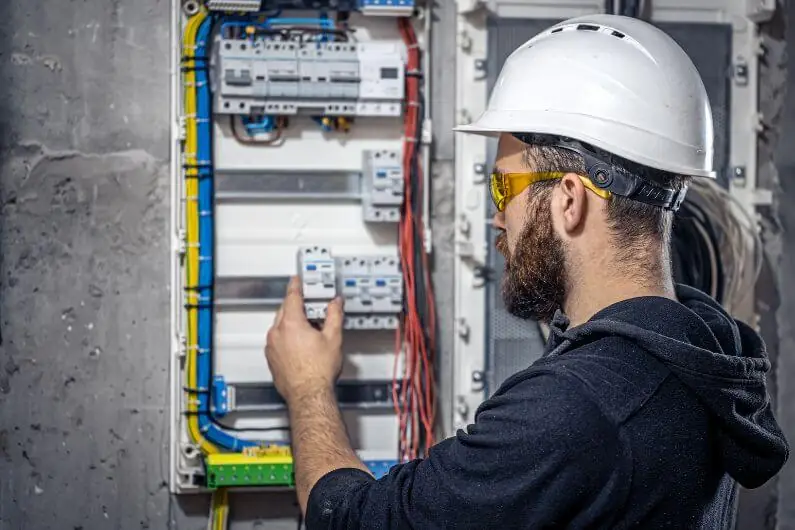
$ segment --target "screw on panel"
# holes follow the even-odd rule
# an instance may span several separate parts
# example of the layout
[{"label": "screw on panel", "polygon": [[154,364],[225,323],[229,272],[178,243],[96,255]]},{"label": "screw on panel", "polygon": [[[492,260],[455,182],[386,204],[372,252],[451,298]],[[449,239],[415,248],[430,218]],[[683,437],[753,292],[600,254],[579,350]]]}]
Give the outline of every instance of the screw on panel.
[{"label": "screw on panel", "polygon": [[466,342],[468,342],[471,334],[471,329],[465,318],[458,318],[458,335]]},{"label": "screw on panel", "polygon": [[733,69],[733,73],[734,79],[736,84],[740,86],[747,86],[749,82],[749,67],[747,61],[741,56],[736,59]]},{"label": "screw on panel", "polygon": [[196,0],[187,0],[183,2],[183,9],[184,13],[188,16],[193,16],[197,14],[200,9],[200,3]]},{"label": "screw on panel", "polygon": [[462,419],[466,420],[468,416],[469,412],[469,407],[464,396],[458,396],[457,399],[458,402],[456,407],[456,411]]},{"label": "screw on panel", "polygon": [[477,370],[472,372],[472,387],[473,391],[483,391],[485,384],[485,376],[483,371]]},{"label": "screw on panel", "polygon": [[476,59],[474,63],[475,73],[474,80],[482,80],[486,78],[487,70],[487,63],[485,59]]},{"label": "screw on panel", "polygon": [[476,185],[484,182],[486,174],[486,167],[485,163],[476,163],[473,167],[474,176],[473,181]]},{"label": "screw on panel", "polygon": [[747,181],[746,170],[745,166],[735,166],[732,171],[732,175],[733,183],[738,186],[745,186]]}]

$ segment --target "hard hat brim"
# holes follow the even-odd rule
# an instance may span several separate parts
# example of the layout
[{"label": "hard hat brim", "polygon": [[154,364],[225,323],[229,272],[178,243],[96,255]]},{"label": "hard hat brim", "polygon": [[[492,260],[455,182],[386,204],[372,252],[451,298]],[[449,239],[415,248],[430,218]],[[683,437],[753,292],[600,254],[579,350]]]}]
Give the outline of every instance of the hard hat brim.
[{"label": "hard hat brim", "polygon": [[[640,149],[632,149],[632,145],[614,145],[601,138],[628,138],[627,129],[620,124],[602,121],[586,116],[561,112],[515,111],[486,111],[472,123],[454,127],[453,131],[492,137],[497,137],[503,133],[528,133],[547,134],[571,138],[591,145],[641,165],[668,172],[688,176],[715,179],[718,174],[711,168],[692,166],[678,166],[667,160],[662,161],[649,159],[639,154]],[[635,137],[638,144],[654,142],[660,150],[673,154],[677,152],[693,159],[699,158],[693,155],[696,150],[694,146],[686,146],[634,127],[629,137]]]}]

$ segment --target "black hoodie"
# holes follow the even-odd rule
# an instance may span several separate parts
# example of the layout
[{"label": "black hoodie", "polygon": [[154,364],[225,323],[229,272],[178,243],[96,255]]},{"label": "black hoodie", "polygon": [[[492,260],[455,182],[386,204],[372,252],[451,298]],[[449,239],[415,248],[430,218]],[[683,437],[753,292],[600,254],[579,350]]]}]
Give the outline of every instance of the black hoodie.
[{"label": "black hoodie", "polygon": [[605,308],[583,325],[568,330],[568,319],[559,312],[553,321],[546,355],[530,367],[508,379],[496,393],[479,407],[474,424],[434,447],[427,458],[394,467],[387,476],[377,481],[359,470],[343,469],[326,474],[312,489],[307,516],[307,528],[466,528],[489,529],[536,528],[727,528],[732,519],[737,482],[750,489],[762,485],[780,469],[788,456],[788,446],[774,418],[764,379],[770,367],[761,338],[747,326],[730,318],[713,300],[692,288],[678,287],[678,302],[656,297],[630,299]]}]

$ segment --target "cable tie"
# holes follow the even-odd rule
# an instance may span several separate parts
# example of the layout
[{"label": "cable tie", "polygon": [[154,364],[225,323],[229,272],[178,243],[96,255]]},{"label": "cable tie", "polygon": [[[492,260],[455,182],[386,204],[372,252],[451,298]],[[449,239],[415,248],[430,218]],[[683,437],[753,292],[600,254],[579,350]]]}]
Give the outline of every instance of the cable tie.
[{"label": "cable tie", "polygon": [[186,304],[185,303],[184,308],[189,310],[194,309],[200,310],[201,309],[211,309],[215,306],[212,303],[208,304],[200,304],[196,303],[198,304]]},{"label": "cable tie", "polygon": [[182,289],[189,292],[192,294],[197,291],[203,289],[213,290],[214,286],[211,284],[207,285],[186,286]]},{"label": "cable tie", "polygon": [[207,56],[201,56],[197,55],[187,56],[183,55],[181,58],[181,62],[185,63],[193,61],[209,61],[211,57]]}]

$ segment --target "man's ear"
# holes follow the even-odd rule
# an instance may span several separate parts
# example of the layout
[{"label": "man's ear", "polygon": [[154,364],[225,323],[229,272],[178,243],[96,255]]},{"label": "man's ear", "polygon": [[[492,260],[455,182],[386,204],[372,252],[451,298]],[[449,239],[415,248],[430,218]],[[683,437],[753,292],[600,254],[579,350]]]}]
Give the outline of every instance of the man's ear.
[{"label": "man's ear", "polygon": [[556,205],[562,222],[561,228],[569,235],[575,235],[581,231],[584,225],[588,202],[587,191],[581,180],[580,176],[574,173],[567,173],[561,180],[559,187],[559,198]]}]

